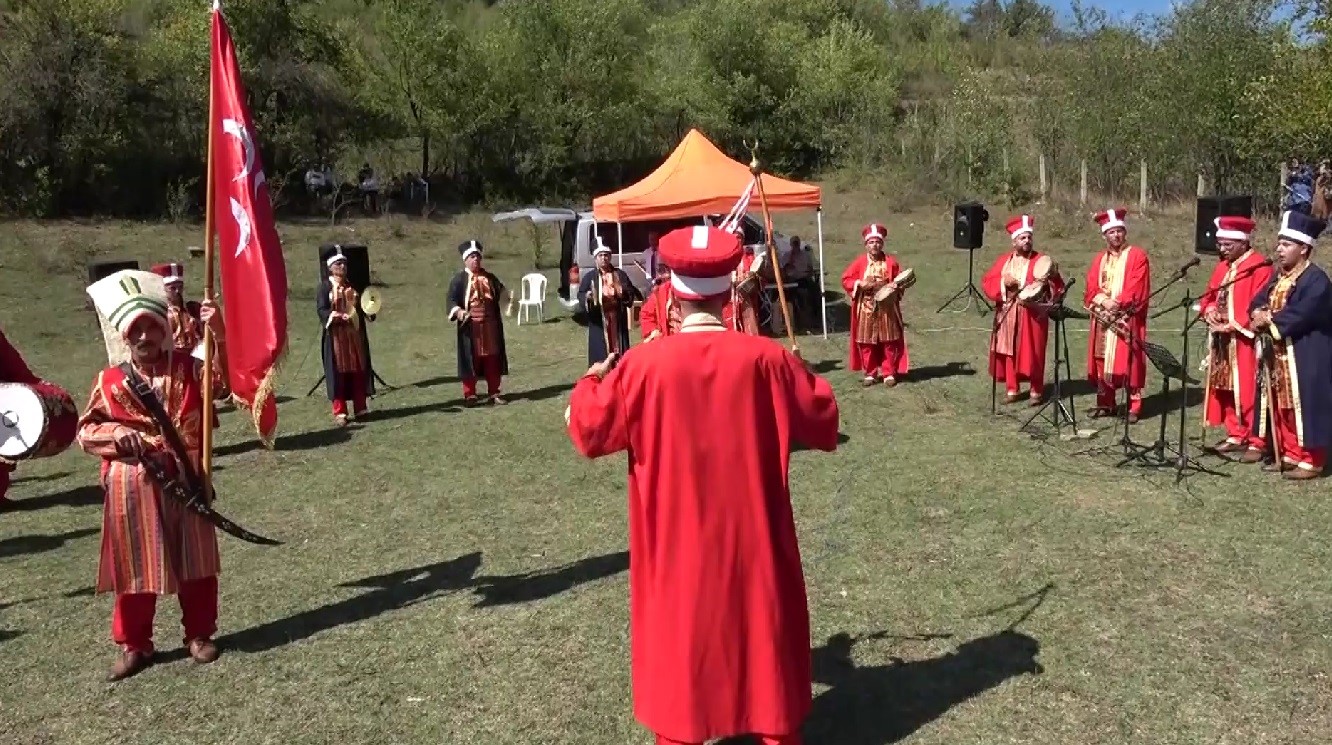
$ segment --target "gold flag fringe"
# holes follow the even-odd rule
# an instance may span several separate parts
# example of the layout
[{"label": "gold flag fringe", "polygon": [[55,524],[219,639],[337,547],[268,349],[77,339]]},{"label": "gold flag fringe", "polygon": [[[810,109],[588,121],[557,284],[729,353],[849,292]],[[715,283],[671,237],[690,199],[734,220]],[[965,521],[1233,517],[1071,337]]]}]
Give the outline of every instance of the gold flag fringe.
[{"label": "gold flag fringe", "polygon": [[283,347],[269,369],[256,392],[254,404],[252,407],[233,393],[232,402],[240,408],[249,412],[259,438],[264,447],[269,450],[275,450],[276,422],[273,432],[263,433],[260,421],[264,407],[268,399],[276,394],[277,378],[287,358],[289,346],[284,343]]}]

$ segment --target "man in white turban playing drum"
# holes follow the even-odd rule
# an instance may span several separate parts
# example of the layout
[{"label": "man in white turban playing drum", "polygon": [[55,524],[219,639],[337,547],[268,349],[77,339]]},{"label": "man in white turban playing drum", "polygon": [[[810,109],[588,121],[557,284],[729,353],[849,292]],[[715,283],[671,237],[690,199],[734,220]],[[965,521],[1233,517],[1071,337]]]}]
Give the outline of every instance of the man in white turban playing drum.
[{"label": "man in white turban playing drum", "polygon": [[[161,277],[150,272],[124,269],[87,288],[100,315],[106,320],[111,365],[98,375],[79,425],[78,442],[84,451],[102,458],[101,483],[105,492],[102,546],[96,591],[115,593],[111,636],[123,651],[108,677],[116,681],[138,673],[151,664],[154,655],[153,626],[157,595],[179,595],[187,653],[198,663],[212,662],[219,654],[212,638],[217,631],[219,555],[214,526],[164,493],[145,464],[152,461],[167,473],[181,474],[181,466],[172,454],[170,432],[159,426],[148,405],[134,393],[130,382],[135,376],[146,383],[178,433],[195,472],[200,466],[203,434],[202,363],[186,351],[174,348],[168,320],[167,294]],[[200,321],[214,333],[215,386],[226,387],[226,349],[221,316],[209,300],[200,306]]]}]

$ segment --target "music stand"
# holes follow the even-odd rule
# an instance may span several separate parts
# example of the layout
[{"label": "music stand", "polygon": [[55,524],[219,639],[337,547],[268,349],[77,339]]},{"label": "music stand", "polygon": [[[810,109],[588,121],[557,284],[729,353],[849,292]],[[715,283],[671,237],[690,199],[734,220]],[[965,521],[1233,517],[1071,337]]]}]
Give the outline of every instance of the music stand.
[{"label": "music stand", "polygon": [[1183,345],[1182,359],[1177,359],[1166,347],[1143,340],[1138,342],[1147,357],[1162,376],[1161,398],[1168,402],[1172,379],[1180,381],[1179,426],[1178,442],[1174,444],[1165,441],[1169,409],[1164,407],[1159,415],[1159,430],[1157,440],[1150,445],[1135,444],[1129,436],[1127,388],[1125,392],[1126,399],[1125,432],[1121,442],[1127,456],[1115,466],[1122,467],[1131,463],[1150,468],[1171,467],[1176,468],[1176,484],[1182,480],[1186,470],[1220,476],[1228,475],[1207,468],[1188,455],[1186,433],[1186,416],[1189,386],[1202,383],[1188,375],[1189,354],[1188,331],[1190,326],[1188,312],[1193,301],[1187,289],[1185,295],[1179,306],[1185,313],[1182,333]]},{"label": "music stand", "polygon": [[975,302],[977,306],[977,311],[982,315],[994,311],[988,300],[976,285],[974,281],[974,257],[975,249],[969,249],[968,254],[968,276],[967,283],[939,308],[935,313],[941,313],[959,300],[966,298],[966,302],[963,307],[951,312],[965,312]]},{"label": "music stand", "polygon": [[1074,396],[1070,393],[1067,406],[1062,395],[1062,383],[1064,379],[1072,380],[1071,366],[1065,322],[1068,318],[1089,319],[1088,314],[1067,308],[1064,304],[1065,291],[1049,309],[1048,315],[1054,326],[1054,374],[1050,394],[1041,406],[1018,430],[1024,430],[1029,428],[1037,418],[1041,418],[1053,425],[1057,439],[1062,439],[1062,427],[1066,424],[1072,427],[1076,436],[1077,430]]}]

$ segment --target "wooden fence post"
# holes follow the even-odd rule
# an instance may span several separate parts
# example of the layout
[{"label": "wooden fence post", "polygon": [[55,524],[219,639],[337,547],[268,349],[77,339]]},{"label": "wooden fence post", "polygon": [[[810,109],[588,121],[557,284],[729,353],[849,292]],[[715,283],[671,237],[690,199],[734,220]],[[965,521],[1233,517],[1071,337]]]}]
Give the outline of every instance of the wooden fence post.
[{"label": "wooden fence post", "polygon": [[1042,203],[1046,200],[1048,192],[1048,188],[1046,164],[1046,160],[1043,152],[1039,157],[1039,177],[1040,199]]},{"label": "wooden fence post", "polygon": [[1206,179],[1204,174],[1200,172],[1197,179],[1197,198],[1205,197],[1207,192],[1206,187]]},{"label": "wooden fence post", "polygon": [[1286,200],[1286,186],[1289,175],[1288,164],[1286,161],[1282,161],[1280,168],[1280,181],[1277,193],[1277,204],[1278,212],[1283,210]]},{"label": "wooden fence post", "polygon": [[1148,183],[1147,160],[1142,159],[1140,167],[1139,212],[1145,212],[1147,208],[1148,198]]},{"label": "wooden fence post", "polygon": [[1088,168],[1086,159],[1081,159],[1080,170],[1080,205],[1085,206],[1088,198]]}]

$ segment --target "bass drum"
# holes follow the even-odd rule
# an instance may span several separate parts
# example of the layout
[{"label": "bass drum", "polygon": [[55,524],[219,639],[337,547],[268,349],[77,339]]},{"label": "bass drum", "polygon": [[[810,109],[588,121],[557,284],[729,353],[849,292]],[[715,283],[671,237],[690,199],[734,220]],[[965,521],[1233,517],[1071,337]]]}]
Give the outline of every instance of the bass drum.
[{"label": "bass drum", "polygon": [[12,461],[56,456],[73,445],[76,434],[79,413],[69,393],[55,384],[42,382],[33,385],[21,383],[0,383],[0,458]]}]

